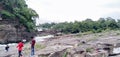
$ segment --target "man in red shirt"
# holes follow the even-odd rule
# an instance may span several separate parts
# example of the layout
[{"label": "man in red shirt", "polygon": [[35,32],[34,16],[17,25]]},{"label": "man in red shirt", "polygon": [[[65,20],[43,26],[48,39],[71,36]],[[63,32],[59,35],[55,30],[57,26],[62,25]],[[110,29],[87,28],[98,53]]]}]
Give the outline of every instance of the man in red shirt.
[{"label": "man in red shirt", "polygon": [[22,41],[20,41],[17,46],[18,50],[18,57],[21,57],[22,55],[22,50],[24,45]]},{"label": "man in red shirt", "polygon": [[32,41],[31,42],[31,55],[32,57],[35,53],[34,52],[34,47],[36,42],[34,38],[35,37],[31,37]]}]

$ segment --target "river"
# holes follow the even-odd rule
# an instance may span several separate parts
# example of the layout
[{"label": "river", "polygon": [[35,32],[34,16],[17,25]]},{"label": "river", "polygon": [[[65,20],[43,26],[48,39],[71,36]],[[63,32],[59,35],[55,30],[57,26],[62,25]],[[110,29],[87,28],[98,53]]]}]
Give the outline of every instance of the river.
[{"label": "river", "polygon": [[[17,52],[17,47],[16,49],[17,43],[9,43],[11,44],[7,44],[10,46],[8,54],[5,50],[5,46],[7,45],[3,44],[0,44],[0,57],[4,57],[4,56],[9,54],[13,54],[18,55],[16,54]],[[53,38],[55,36],[51,35],[46,35],[48,36],[36,36],[35,38],[36,42],[39,42],[43,41],[48,38]],[[15,55],[14,57],[16,57]]]},{"label": "river", "polygon": [[51,35],[46,35],[48,36],[36,36],[35,38],[36,42],[44,41],[45,39],[49,38],[53,38],[55,36]]},{"label": "river", "polygon": [[[52,35],[48,35],[46,36],[36,36],[35,38],[36,42],[40,42],[46,40],[44,39],[55,37]],[[1,49],[1,48],[7,46],[3,44],[0,44],[0,51]],[[9,46],[16,45],[18,44],[16,43],[12,43],[8,44]]]}]

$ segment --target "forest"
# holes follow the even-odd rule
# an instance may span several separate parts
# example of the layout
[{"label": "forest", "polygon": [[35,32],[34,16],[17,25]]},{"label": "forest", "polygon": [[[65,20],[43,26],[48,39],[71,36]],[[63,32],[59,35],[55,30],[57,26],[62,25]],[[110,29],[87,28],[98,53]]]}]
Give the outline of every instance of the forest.
[{"label": "forest", "polygon": [[64,33],[74,33],[87,32],[92,31],[90,32],[96,33],[103,32],[101,31],[108,30],[119,30],[120,28],[120,20],[118,19],[114,19],[110,17],[106,17],[108,18],[99,18],[99,20],[95,21],[93,21],[93,20],[89,18],[83,21],[68,22],[54,23],[48,23],[40,24],[39,27],[50,29],[54,29],[60,31]]}]

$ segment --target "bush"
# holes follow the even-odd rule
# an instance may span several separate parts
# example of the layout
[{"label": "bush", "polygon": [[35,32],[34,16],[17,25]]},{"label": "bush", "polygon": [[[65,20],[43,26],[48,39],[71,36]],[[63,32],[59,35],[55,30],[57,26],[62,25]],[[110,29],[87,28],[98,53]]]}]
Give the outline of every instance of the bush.
[{"label": "bush", "polygon": [[86,52],[92,52],[93,48],[88,48],[87,47]]},{"label": "bush", "polygon": [[1,13],[1,17],[4,19],[11,19],[15,17],[13,14],[5,10],[2,10],[0,13]]}]

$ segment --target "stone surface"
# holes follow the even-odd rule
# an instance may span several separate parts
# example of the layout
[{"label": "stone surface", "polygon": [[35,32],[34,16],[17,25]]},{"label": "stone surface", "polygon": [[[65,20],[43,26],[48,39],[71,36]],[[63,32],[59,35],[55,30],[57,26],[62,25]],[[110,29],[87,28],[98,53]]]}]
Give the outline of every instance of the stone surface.
[{"label": "stone surface", "polygon": [[17,20],[3,19],[5,20],[0,20],[0,43],[4,44],[10,42],[8,43],[17,42],[23,39],[26,39],[27,41],[30,40],[31,35],[32,36],[35,36],[37,34],[32,32],[27,32],[25,27],[22,25],[21,26]]}]

